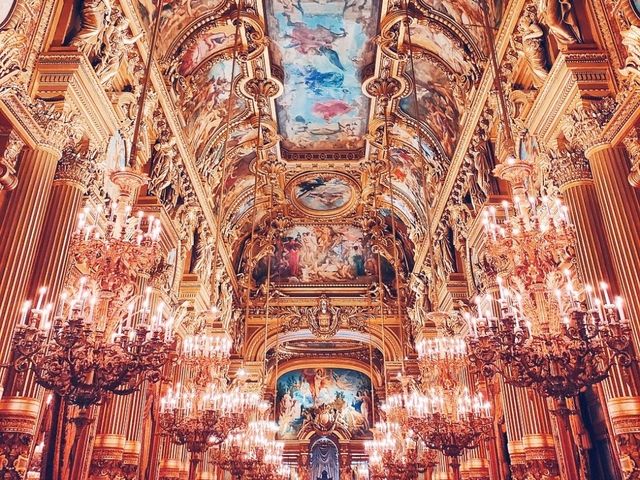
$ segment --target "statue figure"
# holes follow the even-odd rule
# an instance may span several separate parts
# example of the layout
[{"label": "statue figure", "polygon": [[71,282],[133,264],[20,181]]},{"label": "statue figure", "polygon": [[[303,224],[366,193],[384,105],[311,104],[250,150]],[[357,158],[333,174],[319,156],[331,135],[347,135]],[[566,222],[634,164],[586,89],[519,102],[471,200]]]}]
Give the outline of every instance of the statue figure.
[{"label": "statue figure", "polygon": [[127,32],[129,28],[129,20],[119,10],[115,10],[112,16],[112,25],[106,29],[104,36],[104,46],[100,56],[100,61],[96,68],[96,73],[102,85],[109,85],[118,72],[125,55],[131,47],[143,34],[141,31],[138,35],[132,37],[128,37]]},{"label": "statue figure", "polygon": [[[176,144],[176,138],[166,131],[163,131],[153,147],[154,154],[153,155],[151,176],[149,182],[149,191],[159,196],[163,194],[163,191],[169,187],[174,187],[178,184],[179,176],[175,160],[177,155]],[[168,199],[171,206],[175,208],[178,195],[174,194]]]},{"label": "statue figure", "polygon": [[537,9],[540,21],[548,27],[550,32],[555,38],[559,45],[569,45],[582,42],[582,38],[571,0],[539,0]]},{"label": "statue figure", "polygon": [[544,32],[539,24],[536,20],[535,12],[531,10],[527,9],[518,24],[517,28],[521,38],[518,46],[518,49],[527,62],[531,70],[534,86],[538,88],[543,84],[548,75],[548,71],[547,60],[544,41]]},{"label": "statue figure", "polygon": [[640,27],[632,24],[627,30],[621,32],[622,38],[622,42],[627,48],[628,55],[625,61],[625,66],[619,71],[623,76],[630,77],[636,82],[640,82]]},{"label": "statue figure", "polygon": [[99,54],[101,49],[105,32],[109,24],[112,12],[112,6],[110,0],[84,0],[81,12],[81,28],[76,34],[72,40],[71,45],[75,46],[90,59]]},{"label": "statue figure", "polygon": [[195,261],[193,263],[192,273],[195,273],[199,275],[202,280],[208,278],[211,272],[212,265],[213,243],[207,236],[201,234],[194,246]]}]

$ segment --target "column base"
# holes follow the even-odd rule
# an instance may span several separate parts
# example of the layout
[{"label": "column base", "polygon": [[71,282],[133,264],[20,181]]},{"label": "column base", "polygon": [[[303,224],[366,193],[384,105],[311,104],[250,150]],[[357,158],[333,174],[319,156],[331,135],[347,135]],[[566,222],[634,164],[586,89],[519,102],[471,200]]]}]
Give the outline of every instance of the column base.
[{"label": "column base", "polygon": [[640,479],[640,397],[620,397],[610,399],[607,403],[615,437],[619,447],[621,468],[625,479]]},{"label": "column base", "polygon": [[461,470],[461,475],[464,480],[490,480],[489,465],[487,459],[476,458],[472,458],[462,463]]},{"label": "column base", "polygon": [[33,439],[36,431],[41,400],[35,398],[21,397],[5,397],[0,400],[0,452],[4,458],[0,466],[0,478],[22,479],[26,473]]},{"label": "column base", "polygon": [[560,479],[560,472],[552,435],[548,434],[536,434],[534,435],[524,435],[522,441],[525,454],[525,461],[527,472],[530,478],[538,480]]},{"label": "column base", "polygon": [[109,434],[97,434],[94,443],[90,471],[90,480],[109,479],[119,477],[122,471],[124,448],[126,439],[123,435]]},{"label": "column base", "polygon": [[521,441],[511,440],[507,444],[510,460],[510,467],[511,475],[513,480],[526,480],[527,476],[526,456],[525,454],[524,447]]},{"label": "column base", "polygon": [[182,471],[184,467],[181,461],[174,459],[162,459],[160,462],[158,471],[159,475],[159,480],[179,480]]}]

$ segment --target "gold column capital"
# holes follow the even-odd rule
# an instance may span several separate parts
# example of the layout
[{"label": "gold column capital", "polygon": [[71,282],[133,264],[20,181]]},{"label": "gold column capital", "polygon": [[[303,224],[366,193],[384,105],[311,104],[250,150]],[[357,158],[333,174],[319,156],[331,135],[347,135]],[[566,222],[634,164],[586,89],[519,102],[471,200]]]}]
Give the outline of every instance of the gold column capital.
[{"label": "gold column capital", "polygon": [[554,181],[559,187],[562,192],[579,185],[593,183],[593,177],[589,163],[583,150],[577,147],[569,147],[560,149],[553,149],[548,152],[551,162],[551,173]]},{"label": "gold column capital", "polygon": [[63,148],[61,157],[57,165],[54,179],[54,183],[58,184],[63,183],[70,184],[83,191],[86,190],[89,181],[93,172],[93,167],[95,164],[98,154],[96,150],[91,150],[81,153],[75,145],[68,144]]},{"label": "gold column capital", "polygon": [[581,101],[561,119],[560,127],[565,137],[572,145],[583,148],[587,157],[591,151],[594,151],[608,147],[608,141],[603,138],[603,131],[609,121],[613,116],[617,107],[616,101],[611,97],[605,97],[601,99],[589,101]]}]

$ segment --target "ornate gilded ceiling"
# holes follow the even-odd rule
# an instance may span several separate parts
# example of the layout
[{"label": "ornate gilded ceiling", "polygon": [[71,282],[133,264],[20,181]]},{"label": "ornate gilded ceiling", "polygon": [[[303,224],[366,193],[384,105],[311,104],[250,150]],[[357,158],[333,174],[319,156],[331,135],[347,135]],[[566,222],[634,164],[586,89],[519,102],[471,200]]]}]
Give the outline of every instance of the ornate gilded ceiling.
[{"label": "ornate gilded ceiling", "polygon": [[[220,212],[225,243],[239,270],[257,250],[248,247],[252,229],[266,233],[265,216],[282,215],[289,223],[280,227],[281,238],[275,248],[281,263],[272,273],[283,283],[371,283],[379,270],[365,264],[371,251],[369,226],[363,229],[362,217],[378,211],[386,231],[397,221],[397,236],[405,251],[395,255],[406,266],[412,265],[415,246],[427,231],[428,208],[436,199],[459,140],[466,110],[475,95],[486,53],[480,5],[473,1],[405,4],[379,0],[271,0],[241,4],[209,0],[175,0],[164,3],[160,27],[159,58],[203,183],[208,189],[212,210]],[[317,257],[302,271],[288,265],[293,251],[299,253],[303,241],[310,241]],[[134,3],[148,32],[155,14],[152,0]],[[362,267],[355,267],[342,249],[365,252]],[[500,5],[491,5],[493,18],[499,18]],[[389,141],[389,159],[383,158],[383,144]],[[387,249],[387,261],[394,264],[392,249]],[[391,122],[385,138],[384,116]]]}]

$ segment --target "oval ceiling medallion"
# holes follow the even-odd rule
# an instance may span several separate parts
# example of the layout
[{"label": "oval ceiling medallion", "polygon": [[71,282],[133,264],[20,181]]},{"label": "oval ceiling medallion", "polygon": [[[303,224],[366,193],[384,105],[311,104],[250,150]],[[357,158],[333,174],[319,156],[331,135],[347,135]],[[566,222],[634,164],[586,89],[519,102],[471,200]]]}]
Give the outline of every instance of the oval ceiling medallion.
[{"label": "oval ceiling medallion", "polygon": [[0,28],[5,27],[9,20],[17,2],[16,0],[7,0],[9,1],[0,2]]},{"label": "oval ceiling medallion", "polygon": [[315,216],[333,216],[345,213],[354,207],[358,197],[358,188],[356,182],[347,175],[335,172],[312,172],[300,175],[291,180],[287,188],[288,196],[295,207],[304,213]]}]

